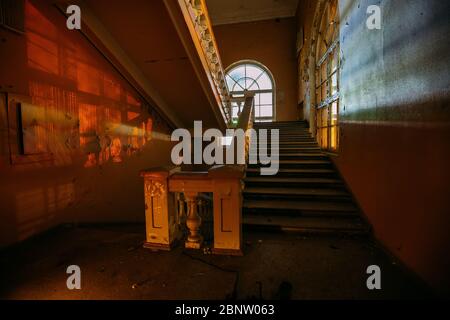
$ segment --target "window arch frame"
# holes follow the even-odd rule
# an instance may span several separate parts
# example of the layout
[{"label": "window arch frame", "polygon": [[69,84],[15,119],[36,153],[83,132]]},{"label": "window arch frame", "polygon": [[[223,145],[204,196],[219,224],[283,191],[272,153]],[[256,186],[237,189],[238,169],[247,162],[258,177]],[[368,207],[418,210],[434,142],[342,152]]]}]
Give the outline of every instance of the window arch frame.
[{"label": "window arch frame", "polygon": [[[340,27],[339,0],[324,0],[317,5],[322,7],[319,13],[315,47],[313,53],[313,58],[315,62],[314,78],[315,114],[315,127],[317,140],[321,148],[330,152],[336,153],[339,151],[340,137],[339,118],[340,106]],[[334,5],[335,13],[332,17],[330,14],[330,8]],[[330,37],[328,33],[330,26],[333,26],[333,32]],[[325,41],[325,46],[322,45]]]},{"label": "window arch frame", "polygon": [[[257,81],[263,74],[267,75],[271,83],[271,89],[247,90],[251,92],[255,92],[255,94],[268,93],[272,94],[272,117],[255,117],[255,122],[271,122],[276,121],[276,83],[273,75],[271,71],[263,64],[255,60],[248,59],[244,59],[235,62],[229,65],[225,70],[225,81],[228,85],[227,77],[230,77],[235,83],[244,78],[242,78],[237,81],[230,76],[229,75],[232,71],[242,66],[249,65],[259,68],[262,72],[260,76],[255,79],[244,76],[245,79],[251,79],[258,85]],[[244,95],[245,89],[242,91],[233,91],[232,88],[228,88],[231,95],[233,98],[233,94]],[[255,96],[255,108],[261,105],[256,104],[256,94]],[[232,119],[233,117],[233,111],[232,114]],[[252,83],[250,87],[254,84]]]}]

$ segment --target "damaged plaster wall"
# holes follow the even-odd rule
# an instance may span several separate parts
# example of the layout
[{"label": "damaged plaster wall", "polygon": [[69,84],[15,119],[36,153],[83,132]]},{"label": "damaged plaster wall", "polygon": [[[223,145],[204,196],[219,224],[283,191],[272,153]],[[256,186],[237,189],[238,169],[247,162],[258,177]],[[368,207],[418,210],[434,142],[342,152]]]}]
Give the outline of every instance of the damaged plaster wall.
[{"label": "damaged plaster wall", "polygon": [[[65,17],[53,6],[47,2],[29,0],[25,6],[25,34],[19,34],[0,28],[0,134],[0,248],[25,239],[61,223],[74,222],[129,222],[144,221],[144,203],[143,180],[139,174],[140,170],[150,167],[170,164],[170,151],[172,144],[168,139],[169,127],[157,114],[142,101],[138,95],[87,40],[77,31],[69,31],[65,26]],[[29,112],[33,118],[25,129],[29,138],[25,139],[25,153],[19,149],[21,132],[17,115],[19,102],[23,112]],[[27,149],[40,151],[27,153]]]}]

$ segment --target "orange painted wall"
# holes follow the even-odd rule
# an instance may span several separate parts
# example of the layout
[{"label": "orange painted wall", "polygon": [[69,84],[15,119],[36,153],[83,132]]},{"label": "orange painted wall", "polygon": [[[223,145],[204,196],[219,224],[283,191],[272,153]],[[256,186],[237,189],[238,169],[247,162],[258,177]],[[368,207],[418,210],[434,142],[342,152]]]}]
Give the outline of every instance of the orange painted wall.
[{"label": "orange painted wall", "polygon": [[[0,247],[20,241],[60,223],[75,222],[144,221],[143,183],[138,172],[144,168],[169,164],[171,143],[167,141],[168,126],[139,97],[94,47],[79,32],[67,30],[65,17],[52,5],[52,1],[28,0],[25,7],[25,34],[22,35],[0,28],[0,154]],[[37,113],[29,128],[39,133],[36,143],[48,151],[44,154],[22,156],[18,149],[17,106],[16,102],[29,102]]]},{"label": "orange painted wall", "polygon": [[225,68],[237,61],[246,59],[255,60],[266,66],[272,73],[275,79],[276,85],[276,116],[278,121],[295,120],[299,119],[299,111],[297,107],[297,82],[296,51],[295,47],[296,37],[296,22],[295,18],[287,18],[278,20],[270,20],[254,22],[215,26],[213,27],[223,64]]}]

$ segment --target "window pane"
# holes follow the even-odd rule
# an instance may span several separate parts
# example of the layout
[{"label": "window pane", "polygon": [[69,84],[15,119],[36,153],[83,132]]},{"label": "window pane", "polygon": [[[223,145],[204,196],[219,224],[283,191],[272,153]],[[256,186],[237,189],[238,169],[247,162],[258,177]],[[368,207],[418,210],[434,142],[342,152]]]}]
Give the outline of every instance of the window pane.
[{"label": "window pane", "polygon": [[237,107],[233,107],[232,110],[232,117],[236,117],[238,116],[238,112],[239,108]]},{"label": "window pane", "polygon": [[260,116],[263,117],[272,117],[273,113],[272,112],[272,105],[265,105],[260,107]]},{"label": "window pane", "polygon": [[243,89],[240,85],[235,82],[233,88],[232,86],[231,91],[236,92],[243,91]]},{"label": "window pane", "polygon": [[272,89],[272,82],[269,76],[265,73],[259,78],[258,83],[259,86],[261,90],[268,90]]},{"label": "window pane", "polygon": [[[246,63],[235,67],[230,71],[227,74],[226,80],[233,97],[237,97],[238,91],[241,96],[244,90],[254,91],[255,95],[255,118],[264,117],[269,119],[273,117],[273,84],[271,78],[264,68],[252,63]],[[238,110],[235,107],[232,111],[232,116],[237,117]],[[261,91],[271,91],[262,93]]]},{"label": "window pane", "polygon": [[334,73],[332,77],[331,86],[331,95],[333,95],[338,91],[337,74],[338,73]]},{"label": "window pane", "polygon": [[250,78],[247,77],[245,81],[245,89],[249,90],[250,87],[254,84],[254,80]]},{"label": "window pane", "polygon": [[261,93],[260,96],[260,104],[272,104],[273,102],[273,97],[272,93]]},{"label": "window pane", "polygon": [[332,58],[332,71],[335,71],[337,69],[338,61],[339,54],[337,49],[336,47],[333,51],[333,54],[331,60]]},{"label": "window pane", "polygon": [[338,102],[336,101],[332,104],[331,111],[332,116],[331,119],[331,124],[336,125],[338,121]]},{"label": "window pane", "polygon": [[241,90],[244,90],[246,87],[246,82],[245,78],[242,78],[237,81],[238,85],[237,88]]},{"label": "window pane", "polygon": [[230,91],[231,89],[232,91],[232,89],[235,85],[235,83],[229,75],[226,75],[226,79],[227,85]]},{"label": "window pane", "polygon": [[234,69],[229,72],[229,76],[233,78],[236,81],[241,78],[245,77],[245,70],[243,66],[240,66]]},{"label": "window pane", "polygon": [[254,99],[255,105],[259,105],[261,104],[260,99],[261,94],[260,93],[256,93],[258,94],[255,94],[255,101]]},{"label": "window pane", "polygon": [[[339,95],[339,42],[336,46],[324,60],[320,66],[316,70],[316,91],[315,93],[317,105],[321,109],[316,109],[317,140],[322,148],[336,151],[339,146],[339,99],[330,104],[323,107],[323,103],[333,96]],[[329,0],[327,3],[321,19],[318,42],[318,59],[322,59],[323,55],[339,37],[339,16],[337,0]]]},{"label": "window pane", "polygon": [[249,65],[247,63],[246,68],[246,77],[250,78],[254,80],[256,80],[264,71],[259,68],[255,66]]},{"label": "window pane", "polygon": [[259,106],[255,106],[255,117],[260,117],[260,107]]},{"label": "window pane", "polygon": [[260,89],[257,82],[253,81],[253,82],[248,88],[248,90],[260,90]]}]

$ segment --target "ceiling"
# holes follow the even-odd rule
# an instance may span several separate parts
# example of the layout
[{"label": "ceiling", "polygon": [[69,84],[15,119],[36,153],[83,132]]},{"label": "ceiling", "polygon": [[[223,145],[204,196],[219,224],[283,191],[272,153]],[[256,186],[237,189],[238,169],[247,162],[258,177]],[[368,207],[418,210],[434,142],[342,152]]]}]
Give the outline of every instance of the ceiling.
[{"label": "ceiling", "polygon": [[295,16],[299,0],[206,0],[207,5],[210,17],[212,21],[213,25],[217,25],[237,23],[255,21],[289,17]]},{"label": "ceiling", "polygon": [[140,69],[165,102],[168,107],[179,117],[186,127],[192,127],[194,120],[202,120],[207,126],[214,127],[218,125],[210,104],[179,37],[163,1],[134,0],[129,1],[93,0],[85,0],[85,2],[120,46]]}]

